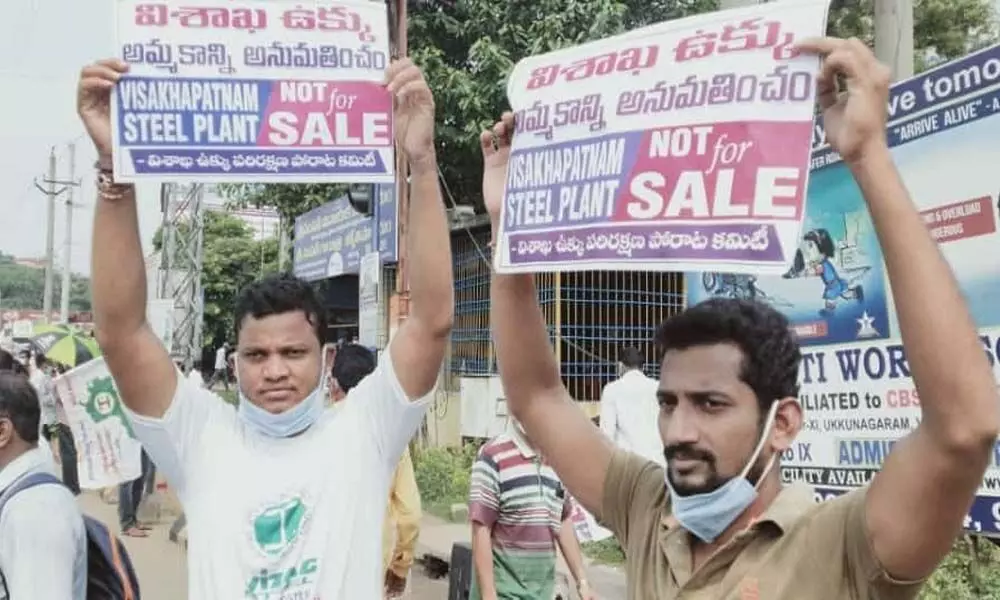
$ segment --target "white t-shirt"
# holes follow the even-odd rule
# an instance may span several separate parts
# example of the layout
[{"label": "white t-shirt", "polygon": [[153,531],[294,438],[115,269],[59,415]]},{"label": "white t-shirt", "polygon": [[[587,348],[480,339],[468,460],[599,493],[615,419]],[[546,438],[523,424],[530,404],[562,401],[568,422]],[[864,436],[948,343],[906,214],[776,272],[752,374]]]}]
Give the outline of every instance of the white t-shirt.
[{"label": "white t-shirt", "polygon": [[37,368],[33,368],[29,380],[38,395],[41,409],[40,422],[41,426],[51,425],[58,422],[58,416],[52,388],[52,381],[49,375],[42,370]]},{"label": "white t-shirt", "polygon": [[656,394],[658,387],[658,381],[647,377],[640,370],[630,370],[617,380],[607,384],[602,392],[600,421],[601,429],[618,446],[665,467],[663,444],[659,434],[658,425],[659,408]]},{"label": "white t-shirt", "polygon": [[381,356],[375,371],[353,388],[344,401],[330,407],[313,427],[295,438],[267,438],[242,423],[233,407],[180,375],[176,395],[162,421],[131,414],[136,436],[179,496],[188,520],[189,600],[377,600],[382,598],[382,521],[386,510],[390,477],[409,441],[422,421],[430,395],[416,402],[407,401],[386,350]]},{"label": "white t-shirt", "polygon": [[226,369],[226,347],[223,346],[217,349],[214,368],[218,371]]},{"label": "white t-shirt", "polygon": [[203,375],[200,371],[196,369],[192,369],[186,377],[190,381],[200,387],[204,387],[205,383]]}]

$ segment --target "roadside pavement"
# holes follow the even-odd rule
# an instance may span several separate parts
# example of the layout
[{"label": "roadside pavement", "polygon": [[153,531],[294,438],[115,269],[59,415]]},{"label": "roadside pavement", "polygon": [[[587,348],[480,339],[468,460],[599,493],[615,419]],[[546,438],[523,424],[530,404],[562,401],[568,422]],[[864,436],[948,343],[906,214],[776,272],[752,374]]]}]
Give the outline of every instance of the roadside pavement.
[{"label": "roadside pavement", "polygon": [[[471,529],[468,524],[453,523],[425,513],[421,523],[420,536],[418,540],[416,554],[419,559],[427,555],[449,564],[453,545],[457,543],[470,543]],[[587,578],[593,590],[601,600],[624,600],[626,596],[626,579],[622,569],[594,563],[585,557]],[[557,570],[557,584],[564,598],[578,600],[578,596],[569,570],[560,554]]]},{"label": "roadside pavement", "polygon": [[[166,510],[161,511],[158,519],[153,510],[140,510],[140,516],[143,520],[151,523],[154,527],[147,538],[119,537],[126,547],[133,562],[138,576],[143,600],[184,600],[188,598],[187,581],[186,555],[181,547],[168,541],[168,531],[174,517]],[[97,492],[84,491],[78,498],[82,511],[105,523],[114,534],[119,535],[117,505],[106,503]]]}]

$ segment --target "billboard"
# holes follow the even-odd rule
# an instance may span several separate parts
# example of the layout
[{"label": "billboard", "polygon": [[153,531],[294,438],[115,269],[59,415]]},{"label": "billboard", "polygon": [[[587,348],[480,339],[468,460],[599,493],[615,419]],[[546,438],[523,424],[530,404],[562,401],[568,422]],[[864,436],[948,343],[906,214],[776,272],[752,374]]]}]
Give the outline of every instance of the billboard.
[{"label": "billboard", "polygon": [[294,250],[293,263],[295,276],[310,281],[314,281],[346,274],[359,274],[362,256],[377,247],[383,264],[395,263],[397,259],[397,205],[395,199],[395,185],[375,185],[373,216],[369,217],[357,212],[350,204],[346,196],[340,197],[298,217],[294,226]]},{"label": "billboard", "polygon": [[[714,296],[755,298],[767,301],[787,315],[804,343],[801,398],[806,420],[804,429],[781,463],[783,481],[803,480],[815,487],[818,498],[828,498],[869,482],[896,441],[916,427],[920,420],[919,399],[909,372],[881,254],[865,204],[846,167],[823,140],[822,123],[818,121],[814,139],[813,169],[807,199],[806,224],[796,259],[783,276],[762,277],[693,273],[687,276],[689,304]],[[895,162],[925,222],[951,266],[968,303],[995,373],[1000,375],[1000,301],[1000,265],[994,255],[1000,239],[997,231],[1000,147],[1000,46],[993,46],[895,85],[890,93],[888,135]],[[965,524],[968,531],[1000,535],[1000,445]]]}]

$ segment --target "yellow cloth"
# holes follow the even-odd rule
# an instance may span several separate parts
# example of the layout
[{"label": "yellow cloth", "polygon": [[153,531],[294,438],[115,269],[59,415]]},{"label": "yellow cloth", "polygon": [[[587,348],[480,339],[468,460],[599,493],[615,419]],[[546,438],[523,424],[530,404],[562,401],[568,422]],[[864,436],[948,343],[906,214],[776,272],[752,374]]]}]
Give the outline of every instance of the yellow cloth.
[{"label": "yellow cloth", "polygon": [[391,485],[387,511],[383,529],[383,563],[385,571],[391,570],[397,577],[406,578],[413,563],[416,542],[419,535],[419,529],[422,512],[419,491],[416,483],[412,461],[408,448],[404,453],[395,471]]}]

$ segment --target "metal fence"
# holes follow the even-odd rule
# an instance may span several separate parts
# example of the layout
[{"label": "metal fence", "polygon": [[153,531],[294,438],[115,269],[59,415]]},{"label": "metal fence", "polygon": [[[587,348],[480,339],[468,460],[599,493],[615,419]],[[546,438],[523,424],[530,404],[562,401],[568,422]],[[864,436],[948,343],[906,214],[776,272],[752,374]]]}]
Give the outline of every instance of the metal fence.
[{"label": "metal fence", "polygon": [[[629,345],[638,347],[646,356],[648,374],[656,375],[659,368],[651,341],[659,323],[684,308],[683,275],[675,273],[592,271],[560,274],[541,274],[536,277],[539,299],[560,364],[563,380],[572,397],[581,401],[597,401],[604,385],[617,376],[617,359],[622,347]],[[490,233],[485,229],[454,232],[452,239],[456,307],[448,374],[467,377],[488,376],[496,374],[496,363],[491,342],[489,309],[491,252],[488,246]]]}]

